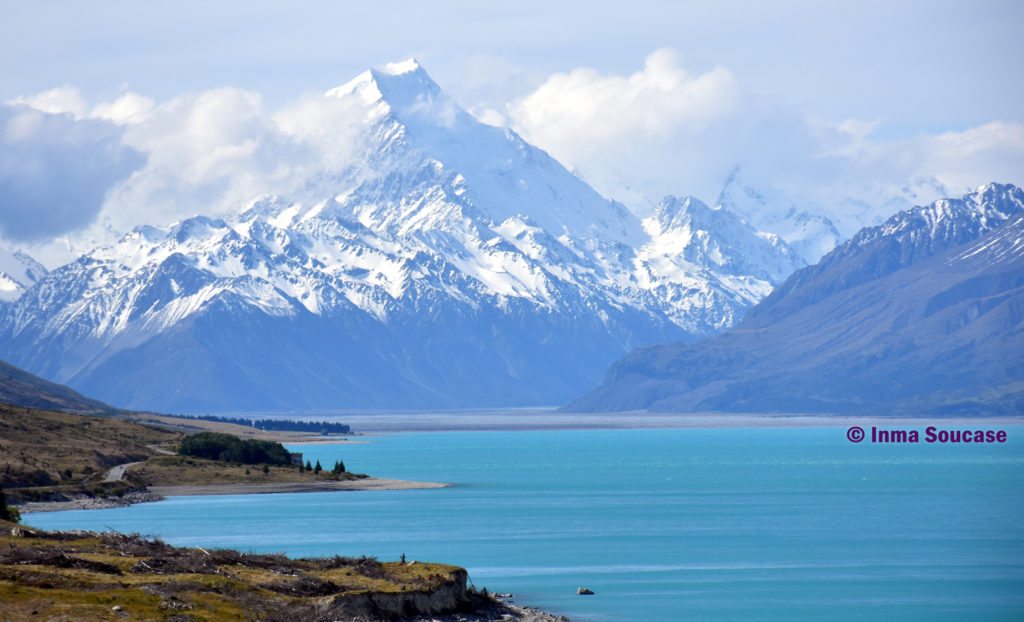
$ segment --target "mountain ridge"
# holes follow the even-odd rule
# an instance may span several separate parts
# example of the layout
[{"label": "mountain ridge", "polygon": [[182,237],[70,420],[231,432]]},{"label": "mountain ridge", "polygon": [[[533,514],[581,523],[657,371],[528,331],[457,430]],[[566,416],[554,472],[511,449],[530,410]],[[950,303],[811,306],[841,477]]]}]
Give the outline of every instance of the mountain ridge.
[{"label": "mountain ridge", "polygon": [[989,184],[961,199],[937,201],[930,206],[902,212],[877,227],[866,229],[815,265],[798,271],[749,313],[740,326],[698,343],[655,346],[635,351],[610,368],[603,385],[569,405],[567,410],[619,410],[830,412],[858,414],[1018,414],[1024,403],[1024,365],[1018,362],[1024,340],[1024,191],[1011,185]]},{"label": "mountain ridge", "polygon": [[107,404],[86,397],[65,386],[50,382],[0,360],[0,403],[26,408],[54,410],[83,414],[108,414],[116,411]]}]

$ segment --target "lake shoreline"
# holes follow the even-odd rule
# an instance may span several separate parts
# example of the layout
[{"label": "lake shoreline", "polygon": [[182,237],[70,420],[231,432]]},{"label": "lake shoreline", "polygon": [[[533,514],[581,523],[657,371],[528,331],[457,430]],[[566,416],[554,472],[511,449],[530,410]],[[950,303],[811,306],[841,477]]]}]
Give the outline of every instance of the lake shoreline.
[{"label": "lake shoreline", "polygon": [[[551,410],[497,410],[493,411],[449,411],[418,413],[399,412],[362,414],[350,413],[317,413],[316,416],[344,421],[364,435],[391,433],[482,431],[504,432],[515,431],[629,429],[728,428],[789,428],[871,426],[917,426],[929,424],[987,426],[1024,425],[1024,417],[902,417],[772,413],[658,413],[640,412],[618,413],[564,413]],[[287,444],[306,444],[333,443],[332,439],[322,437],[308,440],[282,439]]]},{"label": "lake shoreline", "polygon": [[58,501],[34,501],[14,506],[23,514],[75,510],[107,509],[160,501],[168,497],[189,496],[268,494],[318,492],[409,490],[437,489],[451,487],[446,483],[413,481],[372,477],[358,480],[336,481],[220,484],[169,486],[151,486],[147,490],[130,492],[118,497],[83,497]]},{"label": "lake shoreline", "polygon": [[372,477],[358,480],[303,482],[255,483],[166,486],[150,486],[149,491],[164,497],[185,496],[296,493],[311,492],[392,490],[407,490],[448,488],[451,484],[432,482],[422,482]]}]

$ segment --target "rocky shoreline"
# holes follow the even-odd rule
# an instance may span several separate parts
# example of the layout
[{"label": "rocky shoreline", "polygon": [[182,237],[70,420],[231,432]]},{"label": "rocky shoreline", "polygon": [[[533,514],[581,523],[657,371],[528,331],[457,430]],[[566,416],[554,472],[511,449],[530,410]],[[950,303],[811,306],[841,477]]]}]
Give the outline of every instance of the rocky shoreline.
[{"label": "rocky shoreline", "polygon": [[164,496],[148,491],[142,491],[128,492],[121,496],[99,497],[90,497],[86,496],[52,501],[33,501],[15,505],[21,514],[75,510],[107,509],[111,508],[124,507],[140,503],[153,502],[163,500]]},{"label": "rocky shoreline", "polygon": [[515,605],[504,601],[500,601],[503,608],[507,609],[513,620],[517,620],[523,622],[569,622],[569,618],[565,616],[557,616],[534,608]]},{"label": "rocky shoreline", "polygon": [[569,618],[562,616],[558,616],[532,608],[499,602],[492,610],[482,614],[456,614],[451,616],[422,618],[421,622],[530,622],[569,622]]}]

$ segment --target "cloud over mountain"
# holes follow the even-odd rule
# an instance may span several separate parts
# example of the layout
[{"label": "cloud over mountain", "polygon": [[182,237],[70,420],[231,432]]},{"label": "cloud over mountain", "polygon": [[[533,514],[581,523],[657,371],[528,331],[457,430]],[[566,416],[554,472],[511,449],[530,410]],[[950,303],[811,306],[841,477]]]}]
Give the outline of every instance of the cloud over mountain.
[{"label": "cloud over mountain", "polygon": [[[997,120],[955,130],[899,136],[888,135],[884,119],[826,119],[755,90],[744,77],[725,65],[694,71],[677,51],[665,48],[653,51],[634,72],[608,72],[582,66],[550,75],[505,103],[483,106],[474,101],[458,102],[491,125],[506,125],[551,154],[603,194],[648,214],[664,195],[694,195],[712,203],[737,165],[742,165],[745,179],[782,193],[799,209],[829,216],[845,235],[863,225],[876,224],[894,211],[998,178],[1017,182],[1024,167],[1024,124]],[[235,88],[220,88],[183,94],[158,102],[128,91],[109,101],[92,102],[68,85],[15,100],[20,109],[64,115],[61,122],[89,129],[103,156],[66,156],[63,164],[99,167],[84,175],[60,173],[63,185],[43,184],[54,193],[67,190],[81,202],[69,215],[53,207],[62,201],[53,195],[44,201],[59,218],[36,221],[9,210],[2,236],[11,240],[40,240],[71,231],[70,248],[31,249],[42,260],[57,264],[142,223],[167,223],[196,214],[227,215],[240,203],[261,195],[298,193],[313,179],[360,165],[352,158],[361,151],[365,118],[348,100],[310,92],[283,104],[268,106],[259,93]],[[50,140],[24,142],[19,148],[80,153],[82,136],[66,145]],[[145,157],[108,174],[119,149]],[[936,189],[932,194],[917,193],[908,204],[890,202],[910,187]],[[34,159],[12,154],[9,141],[3,145],[8,157],[21,162]],[[491,75],[487,79],[501,85],[502,75]],[[20,205],[35,205],[18,193]]]},{"label": "cloud over mountain", "polygon": [[719,66],[703,72],[688,70],[678,52],[663,48],[648,55],[641,68],[629,74],[605,73],[584,66],[550,76],[542,85],[491,116],[502,119],[532,142],[543,147],[606,194],[632,204],[683,191],[712,199],[737,163],[747,171],[807,201],[835,204],[854,197],[858,203],[882,203],[879,198],[914,179],[928,178],[958,192],[995,178],[1017,180],[1024,167],[1024,124],[999,120],[959,130],[887,138],[882,120],[823,119],[752,90],[730,68]]},{"label": "cloud over mountain", "polygon": [[70,114],[53,114],[19,105],[0,107],[0,207],[0,235],[13,240],[29,242],[50,238],[85,227],[95,220],[111,188],[128,177],[145,162],[143,155],[124,143],[121,129],[105,121],[76,119]]}]

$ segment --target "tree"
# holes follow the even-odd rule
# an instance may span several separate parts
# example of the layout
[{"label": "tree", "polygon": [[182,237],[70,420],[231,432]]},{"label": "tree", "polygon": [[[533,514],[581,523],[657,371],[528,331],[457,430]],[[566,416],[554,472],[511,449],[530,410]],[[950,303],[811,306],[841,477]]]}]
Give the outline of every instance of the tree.
[{"label": "tree", "polygon": [[314,470],[315,474],[317,474],[322,473],[323,469],[319,460],[318,460],[315,466]]},{"label": "tree", "polygon": [[0,520],[4,520],[16,523],[20,522],[20,513],[16,508],[8,506],[2,488],[0,488]]},{"label": "tree", "polygon": [[292,457],[280,443],[250,439],[243,439],[222,433],[200,432],[186,437],[180,444],[179,453],[188,456],[248,465],[268,464],[289,465]]},{"label": "tree", "polygon": [[310,461],[308,460],[307,459],[305,466],[305,470],[306,472],[310,472],[314,469],[313,468]]}]

